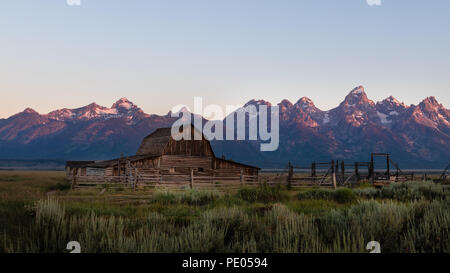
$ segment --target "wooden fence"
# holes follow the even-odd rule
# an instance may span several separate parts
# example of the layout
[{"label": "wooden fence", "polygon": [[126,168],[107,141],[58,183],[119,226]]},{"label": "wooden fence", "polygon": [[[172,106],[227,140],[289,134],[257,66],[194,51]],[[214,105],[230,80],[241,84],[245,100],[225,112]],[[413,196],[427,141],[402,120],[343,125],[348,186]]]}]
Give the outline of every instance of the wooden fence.
[{"label": "wooden fence", "polygon": [[245,175],[240,169],[220,170],[213,170],[205,172],[199,172],[193,169],[188,170],[186,173],[172,173],[168,171],[162,171],[158,169],[131,169],[126,175],[116,176],[71,176],[72,188],[80,188],[99,187],[103,186],[111,188],[120,188],[143,189],[155,188],[178,189],[180,190],[188,188],[195,189],[229,189],[238,188],[244,186],[259,185],[258,179],[258,175]]}]

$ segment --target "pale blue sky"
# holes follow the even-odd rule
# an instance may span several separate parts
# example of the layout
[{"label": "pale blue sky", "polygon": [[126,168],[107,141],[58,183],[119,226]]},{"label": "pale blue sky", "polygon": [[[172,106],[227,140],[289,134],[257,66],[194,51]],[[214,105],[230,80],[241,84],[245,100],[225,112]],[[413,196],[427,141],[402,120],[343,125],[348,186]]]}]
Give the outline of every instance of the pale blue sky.
[{"label": "pale blue sky", "polygon": [[448,108],[450,103],[450,0],[382,0],[382,6],[370,6],[363,0],[124,0],[82,0],[79,7],[68,6],[65,0],[1,0],[0,5],[0,91],[3,99],[0,111],[0,118],[5,118],[30,106],[42,114],[61,107],[75,108],[94,102],[108,107],[120,97],[127,97],[149,113],[165,114],[176,104],[193,105],[193,96],[203,96],[206,104],[241,104],[253,98],[263,99],[276,103],[286,98],[294,102],[303,96],[309,97],[323,110],[335,107],[352,88],[363,84],[370,99],[379,100],[391,95],[408,104],[417,103],[427,96],[433,95]]}]

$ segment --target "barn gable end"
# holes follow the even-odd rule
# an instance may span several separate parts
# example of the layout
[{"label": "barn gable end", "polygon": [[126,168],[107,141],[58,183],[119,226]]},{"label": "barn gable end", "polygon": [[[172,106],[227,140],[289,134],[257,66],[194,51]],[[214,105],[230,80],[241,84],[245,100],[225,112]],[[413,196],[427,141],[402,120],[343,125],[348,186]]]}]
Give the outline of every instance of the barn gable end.
[{"label": "barn gable end", "polygon": [[210,144],[208,140],[207,141],[202,133],[202,140],[194,140],[194,130],[200,133],[192,124],[191,126],[191,140],[182,140],[176,141],[172,138],[171,133],[171,128],[160,128],[151,134],[144,138],[136,154],[139,155],[151,155],[155,156],[166,155],[180,155],[193,156],[214,157],[214,153]]}]

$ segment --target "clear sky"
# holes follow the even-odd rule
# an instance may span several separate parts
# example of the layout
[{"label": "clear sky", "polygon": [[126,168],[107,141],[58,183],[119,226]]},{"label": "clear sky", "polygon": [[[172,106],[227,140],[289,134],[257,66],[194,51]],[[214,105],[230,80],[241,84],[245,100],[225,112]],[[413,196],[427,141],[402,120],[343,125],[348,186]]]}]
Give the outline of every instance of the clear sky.
[{"label": "clear sky", "polygon": [[320,109],[326,110],[336,106],[353,87],[364,84],[368,97],[376,101],[391,95],[408,104],[416,103],[433,94],[445,107],[450,107],[450,0],[382,0],[382,6],[369,6],[365,0],[82,0],[80,6],[69,6],[65,0],[0,0],[0,87],[1,97],[0,118],[5,118],[30,106],[42,114],[62,107],[75,108],[94,102],[109,107],[121,97],[126,97],[140,106],[147,113],[165,114],[176,104],[193,105],[193,96],[203,96],[205,104],[241,104],[253,98],[266,100],[276,103],[286,98],[294,102],[303,96],[310,97]]}]

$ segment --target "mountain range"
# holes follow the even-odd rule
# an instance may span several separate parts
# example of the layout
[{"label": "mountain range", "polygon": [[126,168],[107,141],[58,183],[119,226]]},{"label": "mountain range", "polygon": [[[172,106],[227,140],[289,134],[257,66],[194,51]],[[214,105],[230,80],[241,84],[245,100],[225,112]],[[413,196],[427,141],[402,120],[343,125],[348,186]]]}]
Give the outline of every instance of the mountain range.
[{"label": "mountain range", "polygon": [[[336,108],[326,111],[319,110],[310,98],[302,97],[295,104],[287,100],[280,101],[280,142],[279,149],[273,152],[260,152],[259,141],[211,141],[216,155],[265,168],[275,168],[285,166],[289,161],[295,164],[308,164],[313,161],[326,161],[333,159],[352,161],[368,161],[371,152],[387,152],[392,154],[392,159],[405,168],[443,168],[450,160],[450,112],[433,97],[426,98],[417,105],[406,105],[391,96],[377,103],[368,98],[363,86],[359,86],[353,89]],[[171,117],[171,111],[166,115],[148,114],[126,98],[122,98],[108,108],[93,103],[77,109],[59,109],[46,114],[41,114],[29,108],[6,119],[0,119],[0,159],[28,160],[33,159],[76,160],[94,160],[115,158],[121,155],[134,155],[143,137],[160,127],[169,127],[177,118]],[[268,102],[263,100],[251,100],[246,105],[272,105]]]}]

